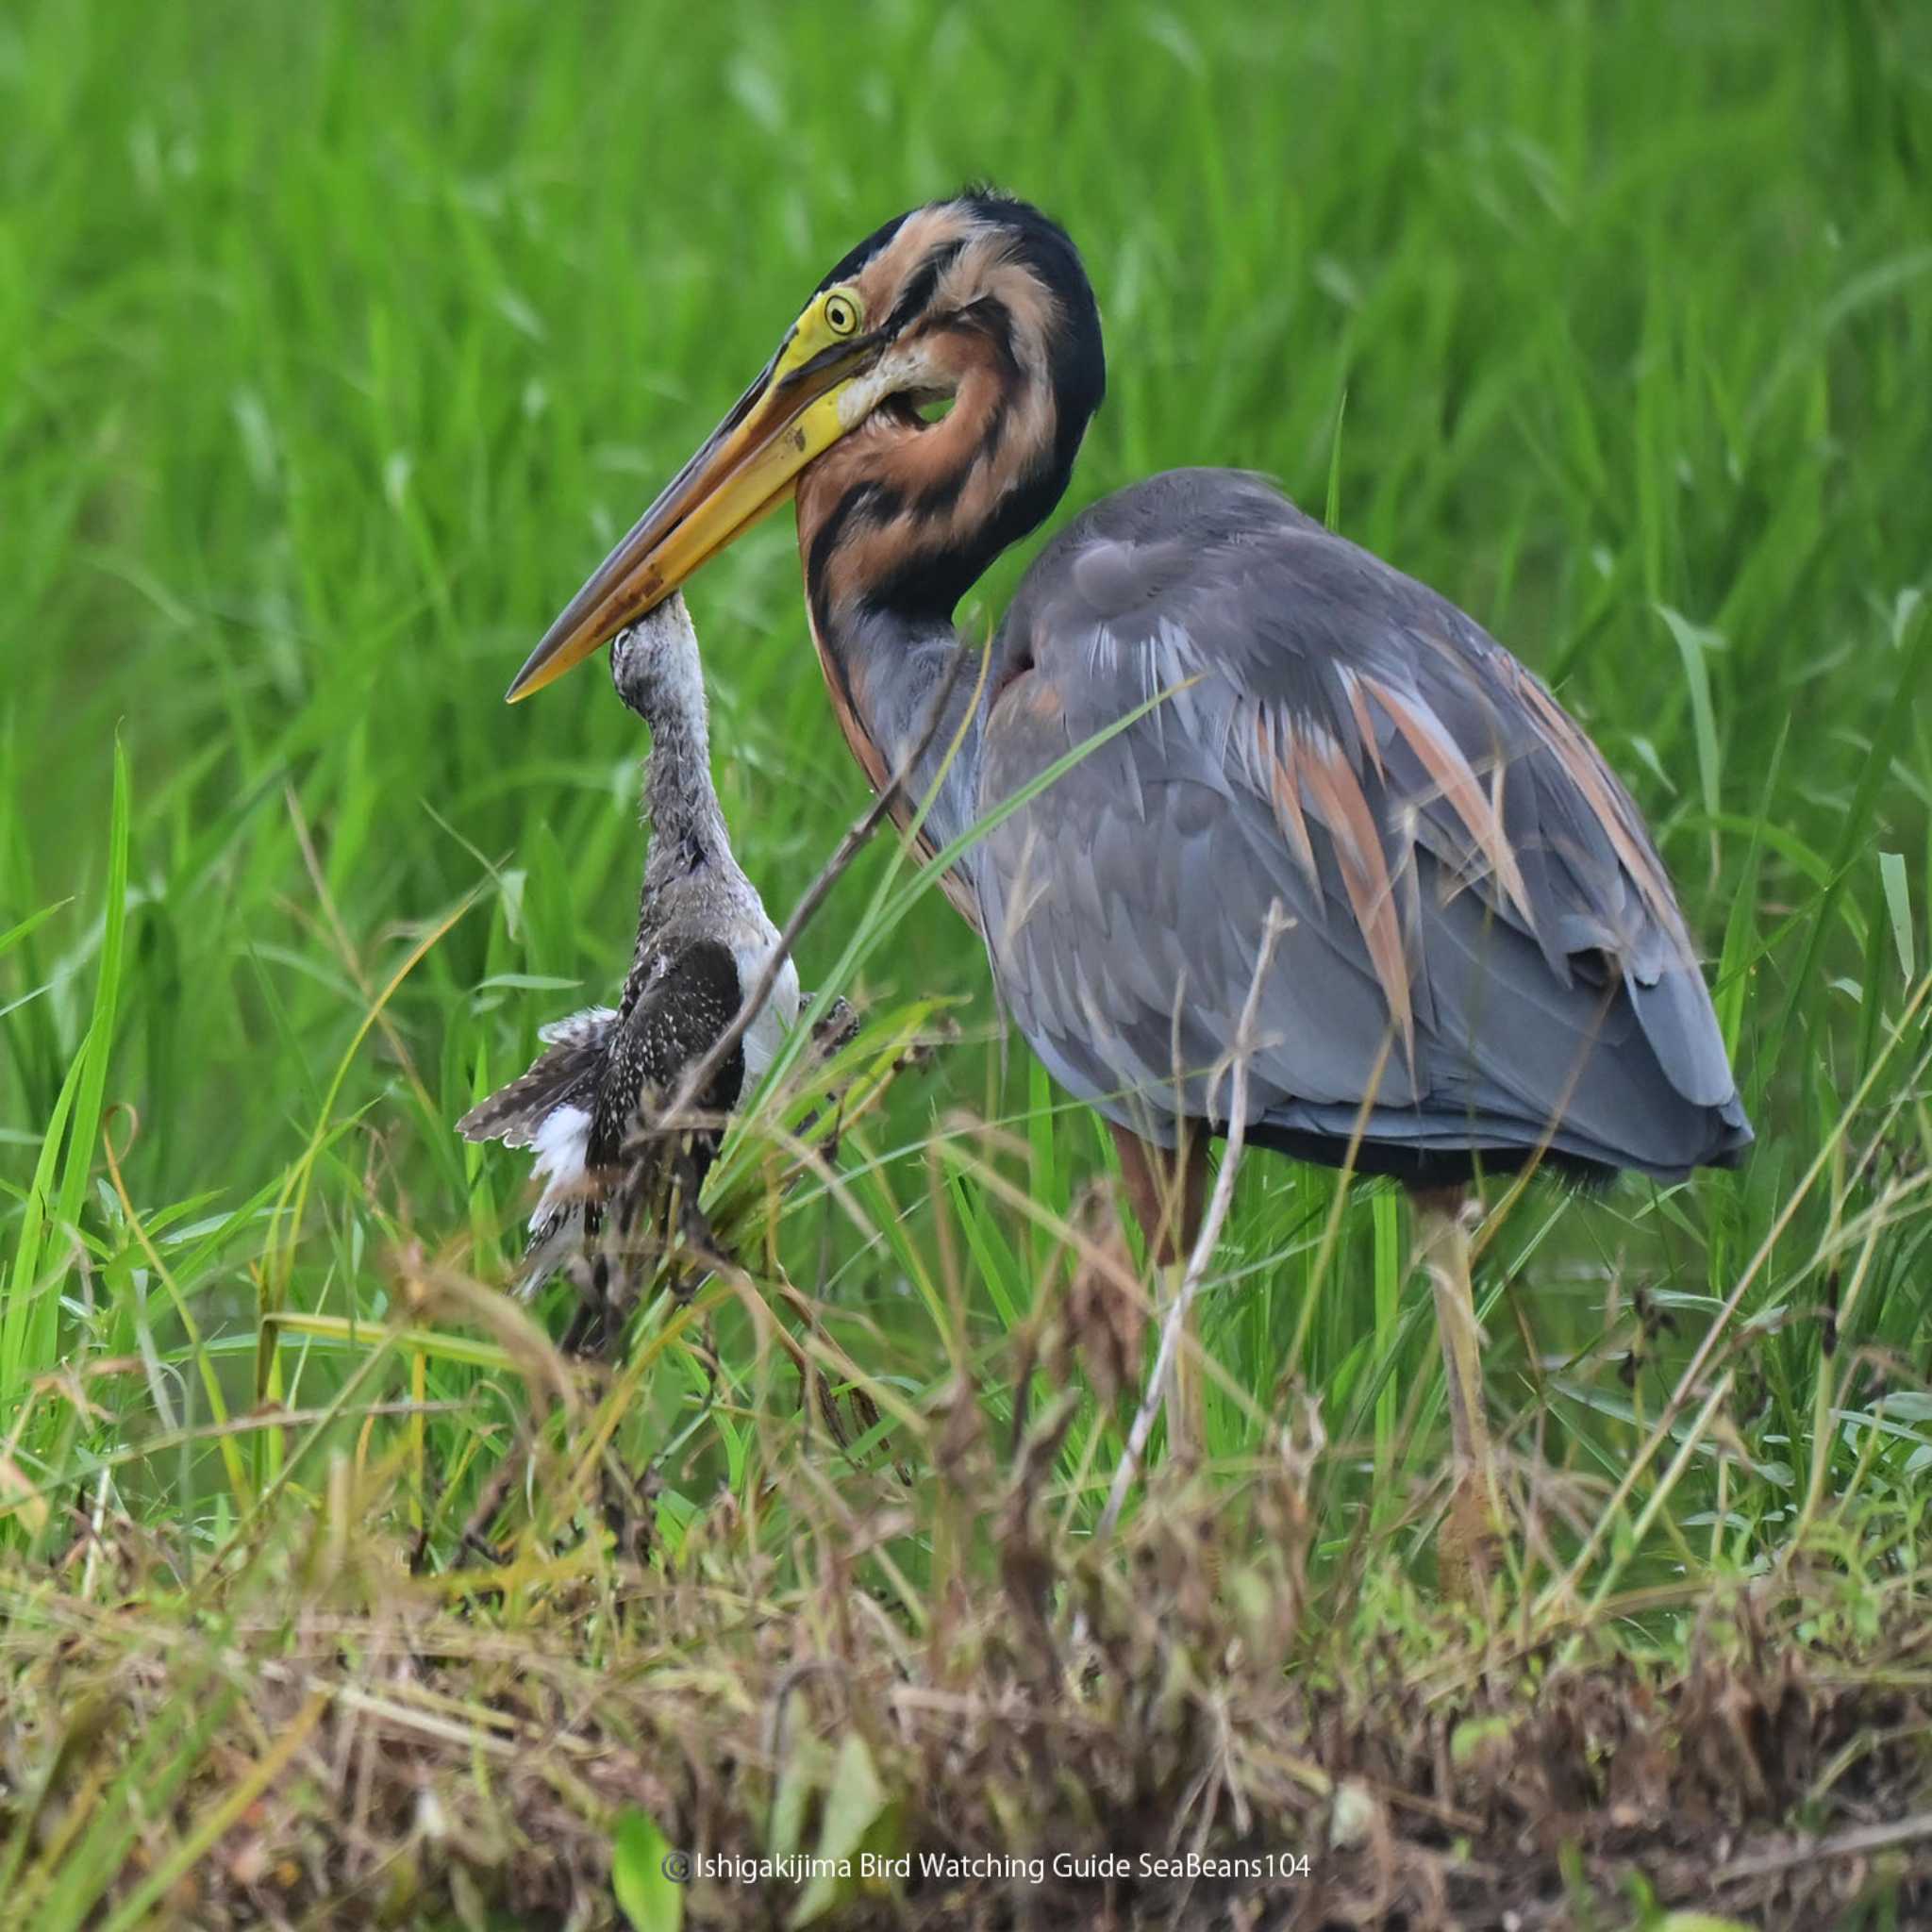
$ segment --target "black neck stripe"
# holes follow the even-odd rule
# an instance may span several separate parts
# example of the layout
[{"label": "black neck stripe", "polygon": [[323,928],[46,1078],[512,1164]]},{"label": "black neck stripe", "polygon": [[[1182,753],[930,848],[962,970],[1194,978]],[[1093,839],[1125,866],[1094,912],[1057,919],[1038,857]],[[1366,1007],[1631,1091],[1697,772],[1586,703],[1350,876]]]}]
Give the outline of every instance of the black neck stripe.
[{"label": "black neck stripe", "polygon": [[924,310],[933,298],[940,277],[958,258],[965,245],[963,238],[958,238],[941,243],[933,249],[907,281],[884,325],[883,333],[889,336],[895,334]]}]

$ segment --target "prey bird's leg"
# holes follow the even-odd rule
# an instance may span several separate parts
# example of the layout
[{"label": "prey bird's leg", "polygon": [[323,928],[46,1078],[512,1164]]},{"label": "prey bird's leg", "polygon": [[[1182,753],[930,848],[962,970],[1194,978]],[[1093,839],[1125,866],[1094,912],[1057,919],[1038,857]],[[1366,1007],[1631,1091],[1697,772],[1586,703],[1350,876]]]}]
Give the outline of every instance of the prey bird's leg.
[{"label": "prey bird's leg", "polygon": [[1415,1254],[1431,1280],[1444,1364],[1451,1428],[1454,1489],[1438,1555],[1445,1585],[1457,1594],[1471,1594],[1468,1585],[1485,1582],[1493,1558],[1500,1496],[1484,1403],[1479,1331],[1473,1291],[1467,1197],[1461,1187],[1412,1190],[1411,1197],[1416,1224]]}]

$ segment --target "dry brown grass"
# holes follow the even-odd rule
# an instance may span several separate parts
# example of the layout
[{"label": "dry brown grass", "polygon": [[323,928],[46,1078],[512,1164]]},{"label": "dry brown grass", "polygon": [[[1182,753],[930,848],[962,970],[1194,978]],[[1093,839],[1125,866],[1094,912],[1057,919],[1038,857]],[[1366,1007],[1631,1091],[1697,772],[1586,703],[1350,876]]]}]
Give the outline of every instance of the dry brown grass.
[{"label": "dry brown grass", "polygon": [[[1171,1475],[1108,1548],[1061,1535],[1047,1494],[1068,1408],[1057,1405],[999,1443],[963,1381],[926,1419],[931,1457],[909,1484],[899,1459],[858,1461],[804,1419],[755,1516],[725,1500],[688,1529],[675,1557],[656,1541],[647,1498],[612,1459],[581,1457],[596,1411],[540,1436],[491,1528],[499,1559],[430,1572],[403,1532],[392,1474],[337,1459],[308,1507],[285,1510],[188,1586],[149,1533],[108,1522],[53,1567],[7,1573],[0,1805],[13,1924],[55,1924],[77,1884],[106,1884],[84,1924],[598,1926],[621,1924],[609,1881],[615,1824],[641,1811],[672,1845],[708,1857],[872,1851],[1049,1860],[1045,1874],[825,1888],[824,1923],[844,1926],[1208,1925],[1323,1928],[1628,1924],[1646,1896],[1782,1926],[1825,1926],[1862,1898],[1891,1899],[1903,1925],[1932,1910],[1926,1617],[1916,1577],[1857,1591],[1821,1573],[1703,1603],[1681,1647],[1648,1645],[1642,1619],[1673,1607],[1657,1597],[1535,1632],[1426,1607],[1390,1574],[1314,1562],[1307,1491],[1315,1445],[1292,1436],[1235,1485]],[[1257,1882],[1057,1878],[1054,1855],[1307,1857],[1307,1871]],[[801,1887],[702,1878],[683,1894],[691,1925],[790,1924]]]}]

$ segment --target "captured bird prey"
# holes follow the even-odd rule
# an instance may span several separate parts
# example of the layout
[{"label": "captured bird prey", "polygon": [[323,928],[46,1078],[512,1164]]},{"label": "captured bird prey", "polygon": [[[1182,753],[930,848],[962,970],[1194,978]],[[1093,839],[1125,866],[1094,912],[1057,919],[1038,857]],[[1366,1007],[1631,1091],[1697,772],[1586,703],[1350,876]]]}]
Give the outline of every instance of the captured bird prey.
[{"label": "captured bird prey", "polygon": [[[666,1218],[695,1216],[697,1192],[721,1138],[715,1125],[669,1139],[652,1132],[652,1108],[663,1106],[732,1024],[778,942],[778,933],[734,854],[710,775],[707,708],[697,641],[682,598],[674,595],[624,632],[611,654],[615,689],[652,733],[642,795],[650,831],[634,957],[617,1008],[589,1008],[542,1030],[546,1050],[527,1072],[478,1105],[458,1124],[463,1137],[532,1149],[543,1191],[532,1216],[519,1291],[528,1297],[572,1258],[592,1253],[602,1233],[625,1244],[671,1234]],[[703,1119],[719,1123],[760,1079],[801,1008],[797,970],[787,958],[765,1002],[692,1105]],[[591,1309],[573,1332],[578,1341],[601,1339],[602,1310]]]},{"label": "captured bird prey", "polygon": [[1126,487],[1076,517],[1035,559],[986,656],[954,631],[951,610],[991,562],[1058,504],[1105,384],[1100,319],[1086,270],[1064,230],[1025,203],[974,191],[893,218],[836,263],[738,404],[557,619],[510,689],[534,691],[654,607],[769,508],[794,496],[807,611],[836,718],[875,789],[901,775],[901,823],[930,797],[920,836],[937,852],[1098,734],[1114,733],[966,849],[946,878],[950,897],[982,935],[1002,1001],[1046,1068],[1111,1123],[1127,1185],[1158,1257],[1170,1263],[1191,1248],[1203,1208],[1207,1139],[1228,1131],[1235,1058],[1244,1063],[1246,1141],[1407,1185],[1442,1330],[1459,1505],[1494,1503],[1463,1207],[1479,1174],[1538,1166],[1600,1179],[1631,1168],[1667,1181],[1738,1159],[1753,1139],[1693,945],[1638,808],[1576,723],[1538,678],[1448,600],[1305,515],[1263,477],[1220,469],[1178,470]]}]

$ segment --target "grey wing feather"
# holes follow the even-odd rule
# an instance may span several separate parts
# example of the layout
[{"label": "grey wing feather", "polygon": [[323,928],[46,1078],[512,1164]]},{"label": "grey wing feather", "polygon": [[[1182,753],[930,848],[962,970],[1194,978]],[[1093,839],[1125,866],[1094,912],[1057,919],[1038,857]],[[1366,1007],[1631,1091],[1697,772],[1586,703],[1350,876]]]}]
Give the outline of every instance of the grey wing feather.
[{"label": "grey wing feather", "polygon": [[1265,480],[1227,472],[1174,472],[1106,500],[1074,523],[1027,574],[998,647],[1018,671],[987,721],[981,772],[982,810],[1157,691],[1174,693],[988,835],[974,872],[984,930],[1015,1019],[1058,1077],[1115,1118],[1146,1130],[1146,1115],[1225,1115],[1210,1075],[1233,1043],[1271,902],[1291,918],[1259,997],[1259,1044],[1250,1058],[1250,1114],[1288,1134],[1371,1138],[1421,1148],[1527,1147],[1542,1140],[1583,1160],[1668,1174],[1732,1154],[1750,1138],[1715,1016],[1669,883],[1635,806],[1581,731],[1535,678],[1453,605],[1300,514]]},{"label": "grey wing feather", "polygon": [[457,1131],[472,1141],[500,1141],[509,1147],[529,1147],[543,1122],[561,1106],[591,1108],[608,1052],[610,1033],[618,1016],[612,1008],[591,1008],[544,1027],[540,1034],[547,1048],[526,1072],[478,1104],[457,1123]]}]

